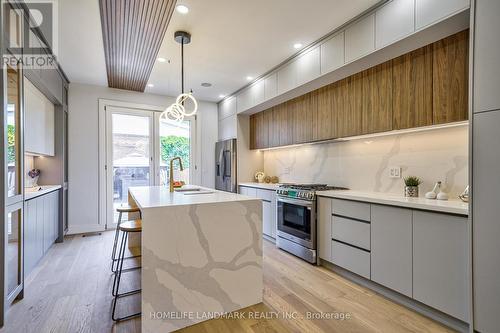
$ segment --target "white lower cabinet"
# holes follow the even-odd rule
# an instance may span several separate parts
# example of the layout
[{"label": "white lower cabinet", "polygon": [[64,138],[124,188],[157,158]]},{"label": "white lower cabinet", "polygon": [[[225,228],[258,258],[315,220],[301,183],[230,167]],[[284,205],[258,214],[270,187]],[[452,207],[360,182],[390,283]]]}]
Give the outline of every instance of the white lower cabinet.
[{"label": "white lower cabinet", "polygon": [[24,266],[25,275],[29,274],[47,251],[56,240],[58,236],[59,212],[59,191],[54,191],[49,193],[29,200],[25,202],[24,241]]},{"label": "white lower cabinet", "polygon": [[375,282],[394,290],[407,296],[412,298],[412,210],[408,209],[377,205],[372,205],[371,210],[371,279]]},{"label": "white lower cabinet", "polygon": [[413,298],[463,321],[468,321],[468,310],[467,259],[467,218],[445,214],[417,211],[413,211]]},{"label": "white lower cabinet", "polygon": [[343,243],[335,241],[332,241],[331,253],[332,262],[337,265],[355,273],[364,277],[370,280],[370,252],[365,250],[359,249]]},{"label": "white lower cabinet", "polygon": [[319,258],[327,261],[331,262],[332,246],[332,234],[331,230],[332,216],[332,199],[324,197],[318,197],[317,206],[317,228],[318,232],[317,239],[318,245],[318,254]]},{"label": "white lower cabinet", "polygon": [[274,239],[276,236],[276,231],[277,227],[276,222],[277,218],[276,211],[276,192],[272,190],[267,190],[244,186],[239,186],[239,193],[245,195],[261,199],[263,203],[262,217],[263,221],[263,234]]},{"label": "white lower cabinet", "polygon": [[317,210],[318,222],[318,249],[320,258],[341,267],[465,322],[469,321],[467,270],[468,261],[467,246],[467,217],[444,213],[440,213],[340,199],[319,197]]}]

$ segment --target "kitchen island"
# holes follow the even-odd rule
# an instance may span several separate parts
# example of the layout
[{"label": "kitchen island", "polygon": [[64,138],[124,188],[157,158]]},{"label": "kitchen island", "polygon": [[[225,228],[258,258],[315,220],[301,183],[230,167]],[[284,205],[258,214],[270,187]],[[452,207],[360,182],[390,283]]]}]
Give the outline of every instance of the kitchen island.
[{"label": "kitchen island", "polygon": [[240,309],[262,302],[263,283],[262,268],[262,204],[261,200],[237,194],[202,188],[191,191],[170,193],[168,187],[160,186],[130,187],[129,192],[130,204],[139,206],[142,216],[142,235],[141,240],[142,262],[141,282],[142,286],[142,332],[169,332],[201,322],[222,314]]}]

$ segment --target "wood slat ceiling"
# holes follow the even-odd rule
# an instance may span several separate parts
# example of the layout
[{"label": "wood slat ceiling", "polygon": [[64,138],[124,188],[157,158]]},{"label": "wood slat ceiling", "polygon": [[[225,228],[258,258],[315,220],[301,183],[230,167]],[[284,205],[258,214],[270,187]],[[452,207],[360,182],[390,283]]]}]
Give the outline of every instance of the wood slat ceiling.
[{"label": "wood slat ceiling", "polygon": [[177,0],[99,0],[100,8],[108,83],[109,87],[143,92],[151,73]]}]

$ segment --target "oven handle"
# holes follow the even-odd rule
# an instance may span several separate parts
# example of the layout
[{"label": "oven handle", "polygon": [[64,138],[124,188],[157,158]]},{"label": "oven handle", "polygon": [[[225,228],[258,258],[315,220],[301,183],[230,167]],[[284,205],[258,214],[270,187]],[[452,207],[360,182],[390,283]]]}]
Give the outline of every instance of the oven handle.
[{"label": "oven handle", "polygon": [[286,203],[295,204],[306,207],[310,210],[312,207],[313,203],[309,201],[306,201],[297,199],[285,198],[279,197],[278,196],[277,201]]}]

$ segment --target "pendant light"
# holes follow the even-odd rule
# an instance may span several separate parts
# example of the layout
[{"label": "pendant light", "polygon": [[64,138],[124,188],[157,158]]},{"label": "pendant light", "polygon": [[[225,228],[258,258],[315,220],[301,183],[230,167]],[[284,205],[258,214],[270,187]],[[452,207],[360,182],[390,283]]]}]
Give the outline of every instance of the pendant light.
[{"label": "pendant light", "polygon": [[[186,116],[187,117],[193,116],[197,113],[198,104],[192,93],[192,91],[188,93],[184,93],[184,44],[189,44],[191,40],[191,36],[188,32],[182,31],[176,31],[174,34],[175,41],[181,44],[181,94],[177,97],[175,102],[166,109],[160,116],[160,121],[175,121],[182,122]],[[190,100],[193,105],[192,110],[187,111],[185,107],[185,102]]]}]

